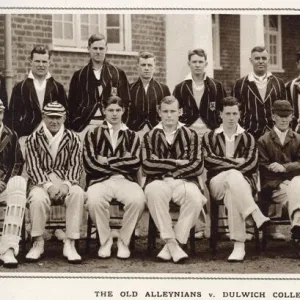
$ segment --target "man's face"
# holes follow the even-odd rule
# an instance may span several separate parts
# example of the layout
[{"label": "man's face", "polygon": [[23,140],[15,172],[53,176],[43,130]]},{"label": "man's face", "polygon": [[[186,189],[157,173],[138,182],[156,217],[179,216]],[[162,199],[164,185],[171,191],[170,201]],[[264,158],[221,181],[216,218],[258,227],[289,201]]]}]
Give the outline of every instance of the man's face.
[{"label": "man's face", "polygon": [[272,118],[275,123],[275,125],[279,130],[284,132],[285,131],[289,128],[289,125],[292,120],[292,114],[291,114],[287,116],[279,116],[279,115],[275,113],[276,114],[272,114]]},{"label": "man's face", "polygon": [[253,52],[251,56],[250,61],[253,67],[253,71],[256,75],[261,76],[265,74],[266,74],[268,68],[269,60],[269,55],[267,51],[265,50],[262,52]]},{"label": "man's face", "polygon": [[0,126],[2,122],[4,117],[4,110],[0,110]]},{"label": "man's face", "polygon": [[106,41],[103,39],[104,40],[96,41],[89,46],[88,49],[92,62],[96,64],[103,63],[104,60],[106,55],[107,50]]},{"label": "man's face", "polygon": [[189,62],[188,61],[188,65],[190,68],[191,72],[193,76],[198,76],[203,74],[205,69],[207,65],[207,62],[204,56],[199,56],[195,54],[191,56]]},{"label": "man's face", "polygon": [[52,134],[56,134],[60,129],[61,127],[64,123],[66,118],[65,116],[47,115],[44,114],[43,116],[43,120],[45,124],[48,129]]},{"label": "man's face", "polygon": [[163,126],[165,126],[169,127],[177,125],[179,118],[179,117],[181,114],[181,109],[179,109],[178,104],[178,102],[174,101],[176,102],[170,103],[172,104],[162,103],[160,108],[159,111],[159,115],[161,119]]},{"label": "man's face", "polygon": [[155,63],[154,58],[140,58],[139,61],[138,66],[138,70],[139,76],[143,79],[151,79],[153,76],[155,69]]},{"label": "man's face", "polygon": [[121,124],[122,120],[122,116],[124,112],[124,109],[120,106],[117,104],[111,104],[106,108],[104,110],[104,114],[106,118],[106,122],[107,121],[112,125],[117,125]]},{"label": "man's face", "polygon": [[35,78],[42,78],[46,76],[49,70],[50,62],[49,54],[48,53],[44,54],[34,53],[33,56],[34,57],[30,60],[31,64],[31,70]]},{"label": "man's face", "polygon": [[220,115],[223,122],[223,127],[227,129],[231,129],[236,128],[238,122],[240,117],[240,113],[239,109],[237,105],[233,105],[235,106],[225,106],[221,112],[221,114]]}]

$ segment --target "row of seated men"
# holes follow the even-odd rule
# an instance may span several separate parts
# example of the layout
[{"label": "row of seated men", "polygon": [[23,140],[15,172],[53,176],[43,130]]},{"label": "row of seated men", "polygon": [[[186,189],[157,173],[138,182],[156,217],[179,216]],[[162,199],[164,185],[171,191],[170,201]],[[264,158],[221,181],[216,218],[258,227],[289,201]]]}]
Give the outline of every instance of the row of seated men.
[{"label": "row of seated men", "polygon": [[[23,161],[19,143],[15,132],[2,124],[5,106],[0,101],[1,131],[0,151],[1,157],[1,199],[7,202],[8,209],[5,218],[0,250],[0,258],[5,267],[15,267],[19,264],[16,259],[25,205],[28,201],[32,226],[31,233],[33,244],[26,256],[27,261],[38,261],[44,251],[43,233],[51,205],[66,205],[66,238],[63,249],[63,254],[70,263],[78,263],[82,260],[75,247],[75,240],[79,238],[82,212],[85,205],[99,233],[100,245],[98,253],[99,258],[107,258],[111,256],[111,249],[113,242],[109,225],[109,203],[114,198],[124,204],[124,216],[117,244],[118,249],[117,258],[130,258],[129,241],[146,204],[165,244],[157,256],[164,261],[179,262],[188,258],[180,244],[186,244],[190,230],[195,224],[202,208],[207,201],[200,188],[197,176],[202,174],[204,166],[207,170],[208,185],[211,194],[216,201],[223,200],[227,208],[230,239],[234,242],[233,250],[227,261],[243,261],[245,256],[246,222],[253,222],[260,230],[271,220],[262,214],[253,197],[257,190],[257,168],[259,160],[262,188],[270,190],[273,200],[283,205],[287,204],[291,221],[291,232],[294,239],[300,239],[300,196],[299,192],[300,152],[300,135],[289,127],[293,117],[293,108],[287,100],[276,100],[272,107],[272,116],[275,126],[256,142],[253,136],[242,128],[238,123],[240,116],[240,105],[235,97],[227,97],[222,100],[220,109],[222,122],[219,127],[205,134],[201,142],[197,133],[183,124],[179,120],[182,110],[178,101],[174,96],[164,97],[158,107],[158,111],[161,121],[151,130],[145,134],[141,143],[137,133],[129,129],[121,120],[126,108],[123,101],[119,96],[111,96],[105,104],[104,109],[105,120],[102,124],[90,129],[84,137],[83,153],[78,135],[64,126],[66,111],[64,107],[56,101],[48,103],[43,109],[42,122],[34,132],[27,138],[25,148],[25,157],[28,176],[27,191],[27,201],[25,179],[17,175],[21,172]],[[181,206],[178,220],[173,229],[169,210],[170,200]],[[146,178],[144,189],[137,183],[137,172],[141,165]],[[82,163],[86,173],[87,189],[86,194],[79,185],[82,168]]]}]

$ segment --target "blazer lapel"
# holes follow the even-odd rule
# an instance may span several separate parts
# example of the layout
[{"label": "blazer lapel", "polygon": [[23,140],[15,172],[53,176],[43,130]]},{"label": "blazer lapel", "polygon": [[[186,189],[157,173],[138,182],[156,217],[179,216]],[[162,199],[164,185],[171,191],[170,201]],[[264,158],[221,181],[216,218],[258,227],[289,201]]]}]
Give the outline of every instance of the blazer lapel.
[{"label": "blazer lapel", "polygon": [[256,85],[254,81],[248,81],[248,88],[250,92],[254,95],[254,98],[256,98],[263,104],[264,102],[260,95],[260,94]]},{"label": "blazer lapel", "polygon": [[289,130],[286,135],[283,145],[284,148],[293,138],[294,136],[292,129],[289,129]]},{"label": "blazer lapel", "polygon": [[46,99],[49,99],[49,102],[52,102],[58,100],[56,99],[52,99],[53,91],[54,87],[55,88],[53,83],[53,79],[51,78],[50,77],[47,81],[46,86],[44,100],[43,104],[45,107],[46,101]]},{"label": "blazer lapel", "polygon": [[65,128],[64,133],[59,145],[58,150],[56,157],[58,156],[60,152],[64,149],[70,140],[70,137],[66,129]]},{"label": "blazer lapel", "polygon": [[4,126],[0,139],[0,152],[4,151],[3,150],[6,146],[10,140],[10,135],[6,128]]},{"label": "blazer lapel", "polygon": [[48,155],[51,159],[52,161],[52,156],[50,152],[49,146],[49,142],[45,134],[44,133],[43,127],[42,126],[38,132],[37,130],[37,136],[39,143],[39,144],[41,147]]},{"label": "blazer lapel", "polygon": [[217,155],[222,156],[226,156],[226,147],[225,136],[223,132],[219,134],[217,134],[217,142],[216,149],[218,146],[220,153]]},{"label": "blazer lapel", "polygon": [[272,78],[269,77],[267,84],[267,86],[265,98],[264,100],[266,101],[270,96],[274,88]]},{"label": "blazer lapel", "polygon": [[275,129],[272,129],[270,135],[274,142],[276,144],[282,148],[283,146],[280,141],[279,137],[278,136],[274,130]]},{"label": "blazer lapel", "polygon": [[33,81],[33,79],[29,78],[27,78],[27,86],[29,91],[30,99],[34,102],[36,106],[40,108],[40,110],[42,110],[42,106],[41,108],[40,105],[36,91]]}]

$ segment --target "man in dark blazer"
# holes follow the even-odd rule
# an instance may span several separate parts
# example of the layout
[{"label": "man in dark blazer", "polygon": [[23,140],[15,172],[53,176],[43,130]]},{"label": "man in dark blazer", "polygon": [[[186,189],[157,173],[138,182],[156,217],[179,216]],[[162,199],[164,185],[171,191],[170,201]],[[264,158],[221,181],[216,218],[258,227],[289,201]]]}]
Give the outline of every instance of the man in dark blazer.
[{"label": "man in dark blazer", "polygon": [[227,95],[222,85],[222,83],[206,75],[205,70],[208,63],[207,60],[207,53],[202,49],[195,49],[188,52],[188,63],[191,73],[189,73],[185,80],[176,85],[173,94],[178,100],[183,111],[180,122],[182,122],[187,126],[193,129],[202,137],[205,132],[219,126],[220,122],[219,111],[220,113],[220,101]]},{"label": "man in dark blazer", "polygon": [[7,93],[6,88],[5,79],[4,77],[0,75],[0,99],[1,99],[4,106],[6,109],[8,106],[7,97]]},{"label": "man in dark blazer", "polygon": [[251,50],[251,54],[250,61],[254,70],[247,75],[237,80],[233,88],[233,96],[237,98],[241,105],[241,116],[240,123],[242,127],[253,135],[257,139],[266,131],[271,129],[273,127],[273,123],[271,109],[275,100],[286,99],[286,93],[283,81],[268,71],[269,59],[269,54],[266,48],[257,46]]},{"label": "man in dark blazer", "polygon": [[137,67],[139,76],[138,80],[130,84],[131,104],[129,112],[129,118],[128,127],[137,132],[140,133],[140,137],[159,123],[159,117],[157,111],[157,107],[163,97],[171,95],[168,86],[159,82],[152,77],[155,71],[155,56],[149,52],[140,52],[138,59],[138,63]]},{"label": "man in dark blazer", "polygon": [[[287,99],[288,99],[290,103],[292,103],[294,111],[293,114],[294,112],[292,123],[292,128],[297,131],[296,127],[298,127],[300,114],[299,115],[300,109],[300,75],[299,76],[288,82],[286,84]],[[300,73],[300,51],[296,53],[296,63],[297,69]]]},{"label": "man in dark blazer", "polygon": [[126,75],[123,70],[118,68],[106,60],[107,45],[107,41],[104,35],[100,34],[93,34],[88,41],[88,49],[90,56],[90,60],[87,65],[73,74],[70,84],[68,99],[68,108],[70,116],[70,126],[72,130],[79,132],[82,140],[90,127],[89,125],[94,125],[93,128],[101,124],[104,118],[103,109],[104,102],[106,102],[110,96],[114,95],[121,97],[125,104],[126,109],[123,118],[123,122],[127,122],[128,116],[128,109],[130,102],[130,97],[129,86]]},{"label": "man in dark blazer", "polygon": [[35,46],[31,52],[30,59],[31,69],[26,79],[16,84],[13,89],[9,105],[9,110],[7,116],[4,121],[10,128],[16,132],[19,137],[22,151],[24,150],[25,137],[31,134],[38,126],[42,120],[42,111],[44,106],[50,102],[58,101],[66,108],[67,101],[66,94],[64,90],[63,85],[56,81],[51,75],[49,71],[51,52],[43,46]]}]

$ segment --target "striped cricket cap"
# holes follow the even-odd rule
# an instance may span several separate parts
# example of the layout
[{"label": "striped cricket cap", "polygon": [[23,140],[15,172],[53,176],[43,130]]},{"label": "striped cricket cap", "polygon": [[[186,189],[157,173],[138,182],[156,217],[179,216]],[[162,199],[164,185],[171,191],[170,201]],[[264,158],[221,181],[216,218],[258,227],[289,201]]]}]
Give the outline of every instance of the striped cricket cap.
[{"label": "striped cricket cap", "polygon": [[0,111],[4,111],[5,109],[5,107],[1,99],[0,100]]},{"label": "striped cricket cap", "polygon": [[51,116],[64,116],[66,113],[65,107],[56,101],[55,102],[51,102],[46,105],[43,109],[43,113],[46,115]]}]

